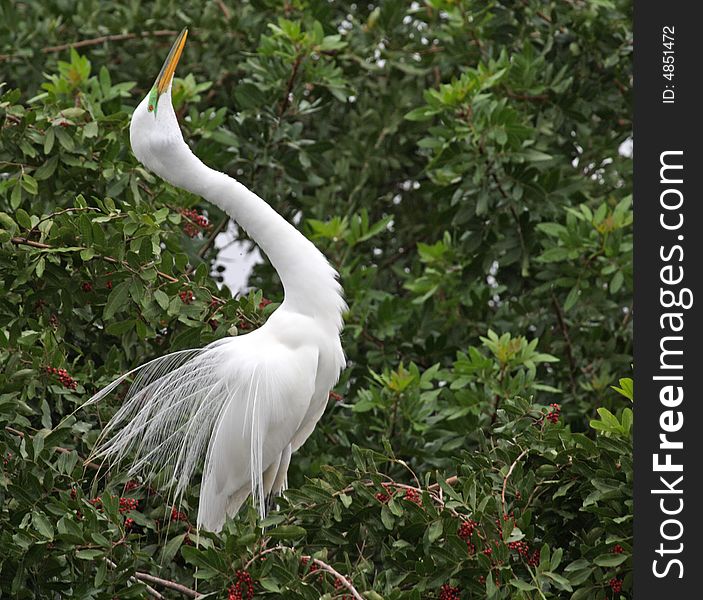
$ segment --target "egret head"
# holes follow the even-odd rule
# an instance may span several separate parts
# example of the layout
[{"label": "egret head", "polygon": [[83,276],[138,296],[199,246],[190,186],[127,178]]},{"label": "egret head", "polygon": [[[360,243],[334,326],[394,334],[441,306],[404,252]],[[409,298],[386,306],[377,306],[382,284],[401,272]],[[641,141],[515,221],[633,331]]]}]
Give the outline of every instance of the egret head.
[{"label": "egret head", "polygon": [[160,174],[160,167],[168,162],[167,154],[175,143],[183,143],[183,139],[171,101],[171,90],[174,73],[184,48],[187,36],[187,29],[183,29],[173,45],[152,88],[133,113],[130,125],[130,140],[133,152],[139,161],[152,171]]}]

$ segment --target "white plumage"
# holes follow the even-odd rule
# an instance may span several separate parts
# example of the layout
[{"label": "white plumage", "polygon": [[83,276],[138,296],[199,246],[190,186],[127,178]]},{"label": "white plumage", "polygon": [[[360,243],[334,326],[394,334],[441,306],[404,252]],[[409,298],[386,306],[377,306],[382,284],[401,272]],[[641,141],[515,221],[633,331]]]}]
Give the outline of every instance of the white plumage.
[{"label": "white plumage", "polygon": [[135,109],[129,130],[133,153],[143,165],[172,184],[199,195],[221,208],[242,226],[270,259],[282,282],[286,299],[261,328],[245,335],[222,339],[204,348],[173,353],[153,361],[121,377],[89,400],[87,404],[98,402],[129,377],[135,377],[123,405],[103,431],[94,455],[116,463],[131,459],[130,473],[149,476],[166,468],[172,471],[175,496],[180,498],[202,464],[198,526],[219,532],[227,516],[233,516],[251,493],[263,516],[266,496],[284,491],[291,454],[307,440],[325,409],[329,393],[345,364],[340,338],[345,305],[335,271],[315,246],[252,191],[233,179],[204,165],[184,142],[171,102],[171,80],[185,40],[185,30],[178,38],[151,93]]}]

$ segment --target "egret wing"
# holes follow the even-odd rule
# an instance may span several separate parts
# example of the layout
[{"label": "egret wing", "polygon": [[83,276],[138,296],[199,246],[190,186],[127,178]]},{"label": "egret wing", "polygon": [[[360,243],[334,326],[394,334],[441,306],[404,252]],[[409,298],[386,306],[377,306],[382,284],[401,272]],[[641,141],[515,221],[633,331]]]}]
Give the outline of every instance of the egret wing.
[{"label": "egret wing", "polygon": [[220,529],[226,513],[236,511],[249,494],[253,494],[262,514],[265,504],[264,473],[269,466],[279,462],[306,413],[314,391],[318,356],[317,350],[308,346],[289,348],[261,329],[244,336],[220,340],[200,350],[190,350],[173,353],[152,361],[120,378],[90,399],[87,404],[98,402],[130,377],[134,379],[121,407],[103,430],[93,455],[114,462],[131,461],[130,474],[142,474],[149,478],[165,470],[172,475],[176,500],[180,498],[202,465],[202,477],[198,523],[209,529]]}]

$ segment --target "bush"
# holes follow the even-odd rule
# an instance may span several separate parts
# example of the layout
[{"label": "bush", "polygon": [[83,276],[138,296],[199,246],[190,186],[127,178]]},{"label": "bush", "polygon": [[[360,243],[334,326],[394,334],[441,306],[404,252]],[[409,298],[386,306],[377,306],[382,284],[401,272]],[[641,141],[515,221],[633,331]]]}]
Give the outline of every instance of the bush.
[{"label": "bush", "polygon": [[[362,598],[619,598],[631,595],[632,487],[631,409],[632,273],[631,160],[618,149],[631,138],[631,4],[623,1],[589,3],[396,1],[372,5],[310,1],[277,5],[264,1],[184,7],[171,2],[124,4],[87,0],[79,5],[0,3],[0,55],[5,81],[0,93],[0,381],[0,523],[0,587],[13,597],[129,598],[154,593],[181,598],[180,586],[217,597]],[[257,266],[243,295],[217,281],[215,235],[229,226],[223,212],[145,172],[129,151],[129,114],[148,89],[177,31],[187,24],[192,30],[173,90],[185,137],[203,161],[240,179],[312,238],[339,270],[350,307],[342,340],[350,361],[311,440],[292,458],[290,490],[262,524],[248,508],[219,535],[194,531],[198,487],[174,508],[164,481],[132,480],[84,460],[120,399],[77,411],[97,389],[150,358],[259,327],[283,299],[276,274],[266,262]]]}]

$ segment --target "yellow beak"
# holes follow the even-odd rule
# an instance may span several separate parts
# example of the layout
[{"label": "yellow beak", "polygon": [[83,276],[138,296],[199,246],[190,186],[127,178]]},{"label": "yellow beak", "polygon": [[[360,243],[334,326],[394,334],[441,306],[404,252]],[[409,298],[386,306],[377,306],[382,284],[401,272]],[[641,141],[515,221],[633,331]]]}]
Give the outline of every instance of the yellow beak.
[{"label": "yellow beak", "polygon": [[177,65],[181,56],[186,40],[188,32],[187,28],[184,28],[179,35],[172,47],[163,65],[155,83],[158,96],[165,92],[171,82]]}]

